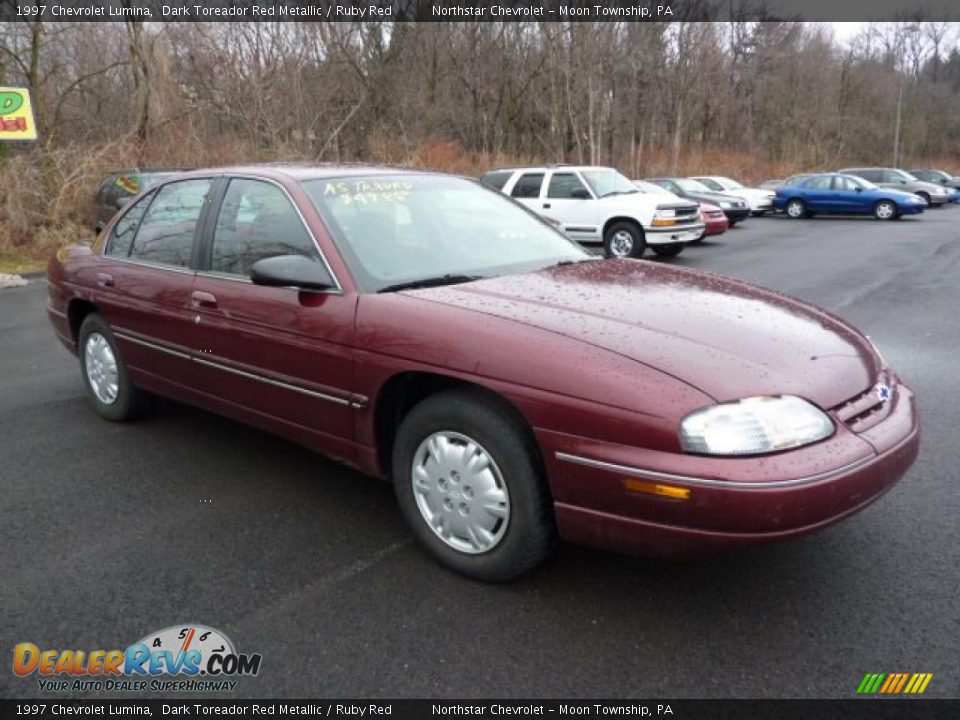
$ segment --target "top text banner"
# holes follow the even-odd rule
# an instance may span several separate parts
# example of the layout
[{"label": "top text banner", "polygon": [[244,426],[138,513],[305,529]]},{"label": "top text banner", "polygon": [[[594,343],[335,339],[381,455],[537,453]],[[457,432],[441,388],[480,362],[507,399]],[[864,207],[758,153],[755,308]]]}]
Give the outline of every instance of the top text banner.
[{"label": "top text banner", "polygon": [[960,20],[960,3],[955,0],[756,0],[48,0],[0,0],[0,21],[98,22],[140,21],[151,22],[201,21],[330,22],[373,21],[388,22],[513,21],[517,22],[620,21],[644,22],[801,20],[806,21],[873,21]]}]

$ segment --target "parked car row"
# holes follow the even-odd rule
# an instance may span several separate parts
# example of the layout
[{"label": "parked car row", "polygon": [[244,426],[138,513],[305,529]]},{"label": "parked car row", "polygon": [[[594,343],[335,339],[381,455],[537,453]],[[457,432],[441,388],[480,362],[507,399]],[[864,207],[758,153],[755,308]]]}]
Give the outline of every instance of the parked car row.
[{"label": "parked car row", "polygon": [[482,184],[508,195],[560,228],[573,239],[585,244],[602,245],[607,256],[641,258],[649,247],[655,255],[670,257],[678,255],[686,245],[702,241],[706,236],[720,234],[752,215],[760,216],[773,209],[773,191],[745,187],[731,178],[720,176],[705,176],[696,178],[662,177],[631,181],[613,168],[592,166],[551,165],[496,169],[481,177]]},{"label": "parked car row", "polygon": [[938,170],[919,170],[911,173],[895,168],[847,168],[835,172],[799,174],[782,181],[768,181],[765,185],[770,188],[776,182],[774,208],[793,218],[811,217],[815,214],[868,214],[882,220],[895,220],[905,215],[920,214],[928,207],[940,207],[952,202],[960,202],[960,180]]}]

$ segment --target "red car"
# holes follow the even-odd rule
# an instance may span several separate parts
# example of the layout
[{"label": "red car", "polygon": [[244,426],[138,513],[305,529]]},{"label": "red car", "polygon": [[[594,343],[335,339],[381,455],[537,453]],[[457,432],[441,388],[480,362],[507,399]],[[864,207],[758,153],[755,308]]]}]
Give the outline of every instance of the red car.
[{"label": "red car", "polygon": [[701,218],[705,225],[705,229],[700,241],[709,236],[724,234],[729,229],[729,221],[721,207],[703,202],[699,203],[701,210]]},{"label": "red car", "polygon": [[424,546],[451,569],[486,580],[510,579],[543,561],[558,538],[617,550],[662,553],[697,552],[783,539],[809,533],[861,509],[889,489],[914,462],[920,437],[914,397],[862,334],[822,310],[733,279],[656,263],[595,258],[514,201],[469,180],[445,175],[363,167],[255,166],[191,172],[156,185],[112,220],[94,247],[73,247],[50,260],[48,313],[59,340],[76,355],[94,409],[107,420],[131,420],[147,410],[154,393],[201,406],[300,442],[370,474],[392,478],[401,511]]}]

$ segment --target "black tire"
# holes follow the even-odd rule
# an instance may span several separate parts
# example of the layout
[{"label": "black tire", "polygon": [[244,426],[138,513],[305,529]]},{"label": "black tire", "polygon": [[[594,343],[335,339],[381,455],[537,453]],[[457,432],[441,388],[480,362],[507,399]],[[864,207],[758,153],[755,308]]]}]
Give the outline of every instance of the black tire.
[{"label": "black tire", "polygon": [[736,226],[739,221],[739,220],[732,219],[728,219],[728,228],[732,228]]},{"label": "black tire", "polygon": [[[499,582],[511,580],[534,568],[548,556],[556,544],[556,531],[551,497],[536,444],[531,432],[522,419],[496,399],[478,390],[451,390],[430,396],[416,406],[403,418],[397,433],[392,454],[392,480],[400,509],[419,542],[441,563],[461,574],[484,581]],[[439,537],[420,508],[413,489],[414,464],[418,448],[431,435],[440,432],[455,433],[470,439],[486,452],[498,469],[509,500],[509,513],[499,539],[491,549],[474,553],[455,548]],[[436,482],[462,483],[462,494],[453,493],[455,503],[469,497],[467,480],[454,475],[452,471],[449,480],[442,477]],[[452,516],[457,511],[452,509],[437,511]]]},{"label": "black tire", "polygon": [[[150,410],[153,404],[153,396],[134,385],[131,381],[124,361],[119,352],[116,341],[105,319],[98,313],[91,313],[82,322],[78,336],[78,352],[82,377],[92,404],[97,413],[108,420],[120,422],[132,420],[140,417]],[[102,337],[110,349],[116,362],[117,372],[117,391],[115,400],[105,403],[97,394],[90,379],[87,366],[87,345],[94,335]]]},{"label": "black tire", "polygon": [[893,220],[898,219],[899,213],[895,204],[888,200],[881,200],[874,205],[873,212],[875,218],[881,220]]},{"label": "black tire", "polygon": [[792,219],[798,219],[810,216],[804,201],[795,197],[794,199],[789,200],[785,208],[785,212],[788,217]]},{"label": "black tire", "polygon": [[654,245],[649,246],[658,257],[674,257],[678,255],[684,250],[684,243],[668,243],[670,244]]},{"label": "black tire", "polygon": [[[646,247],[643,232],[639,225],[628,221],[620,221],[612,224],[605,230],[603,244],[606,257],[626,257],[638,259],[643,257]],[[629,236],[629,249],[623,251],[624,234]]]},{"label": "black tire", "polygon": [[751,214],[752,217],[763,217],[766,213],[766,211],[762,210],[760,211],[752,211]]}]

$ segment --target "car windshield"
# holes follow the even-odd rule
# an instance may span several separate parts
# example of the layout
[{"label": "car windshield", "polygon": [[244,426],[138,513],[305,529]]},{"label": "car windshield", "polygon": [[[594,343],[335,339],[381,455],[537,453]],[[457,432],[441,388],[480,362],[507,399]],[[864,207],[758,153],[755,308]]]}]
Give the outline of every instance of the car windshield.
[{"label": "car windshield", "polygon": [[643,193],[651,194],[672,195],[669,190],[653,183],[641,180],[634,180],[633,185]]},{"label": "car windshield", "polygon": [[532,213],[500,193],[463,178],[424,174],[409,174],[319,179],[302,182],[333,234],[334,239],[362,290],[374,292],[410,283],[441,284],[534,270],[562,263],[584,261],[594,257]]},{"label": "car windshield", "polygon": [[621,194],[628,194],[640,192],[632,182],[616,170],[608,169],[591,169],[582,171],[581,174],[590,186],[597,197],[602,197]]},{"label": "car windshield", "polygon": [[690,179],[677,179],[674,181],[684,192],[703,193],[712,193],[716,191],[699,181]]}]

